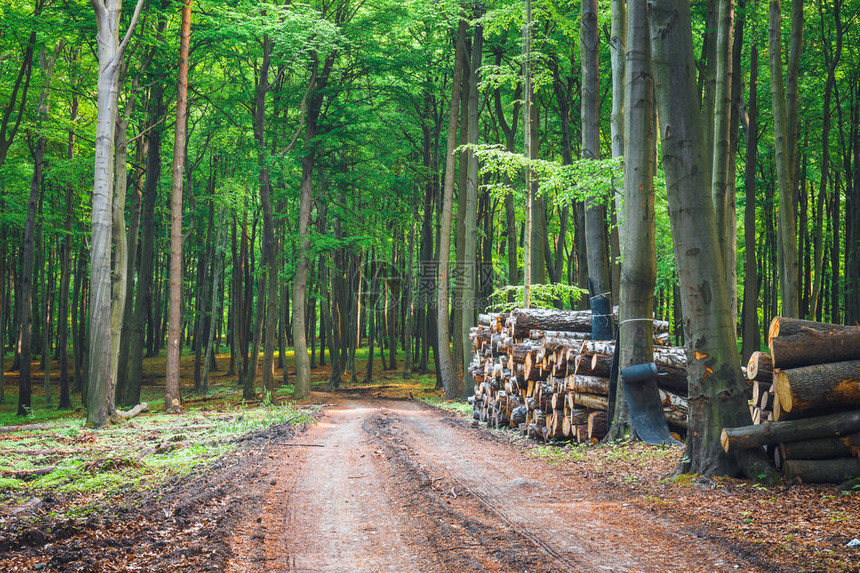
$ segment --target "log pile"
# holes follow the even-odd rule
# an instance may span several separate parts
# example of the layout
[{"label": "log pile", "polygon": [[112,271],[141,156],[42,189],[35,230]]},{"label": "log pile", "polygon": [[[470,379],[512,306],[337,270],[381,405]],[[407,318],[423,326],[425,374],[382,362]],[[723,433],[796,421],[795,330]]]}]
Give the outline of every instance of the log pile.
[{"label": "log pile", "polygon": [[860,328],[776,316],[771,324],[768,335],[769,353],[753,353],[747,366],[747,377],[752,386],[750,409],[753,425],[740,428],[723,429],[723,446],[725,450],[764,447],[776,466],[789,479],[797,478],[807,482],[840,482],[860,476]]},{"label": "log pile", "polygon": [[[470,399],[474,409],[474,418],[494,427],[511,427],[530,437],[546,441],[557,440],[595,443],[606,435],[610,369],[615,342],[591,340],[591,312],[536,309],[515,309],[508,313],[480,314],[478,325],[470,331],[473,355],[468,374],[474,379],[475,394]],[[685,357],[684,349],[668,346],[668,323],[655,320],[655,360],[662,375],[658,381],[664,401],[664,411],[671,427],[680,432],[685,431],[687,415]]]}]

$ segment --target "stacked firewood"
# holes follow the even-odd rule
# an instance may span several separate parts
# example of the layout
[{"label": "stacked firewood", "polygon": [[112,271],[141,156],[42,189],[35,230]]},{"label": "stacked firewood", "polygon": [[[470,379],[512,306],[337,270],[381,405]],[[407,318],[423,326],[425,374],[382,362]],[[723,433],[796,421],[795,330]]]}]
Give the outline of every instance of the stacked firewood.
[{"label": "stacked firewood", "polygon": [[738,448],[763,446],[787,478],[813,482],[840,482],[860,475],[860,327],[837,325],[777,316],[771,323],[768,335],[770,353],[754,353],[747,366],[747,376],[752,384],[752,399],[750,405],[753,427],[728,428],[723,431],[723,446],[727,451]]},{"label": "stacked firewood", "polygon": [[[591,340],[591,312],[536,309],[515,309],[508,313],[479,315],[479,325],[469,333],[474,352],[469,372],[474,381],[475,395],[471,399],[474,409],[474,418],[495,427],[512,427],[531,437],[544,440],[569,440],[592,443],[605,436],[608,425],[607,415],[610,371],[615,342]],[[668,323],[655,320],[655,360],[662,375],[658,379],[666,416],[671,426],[681,432],[685,430],[687,416],[685,358],[683,349],[669,346]]]}]

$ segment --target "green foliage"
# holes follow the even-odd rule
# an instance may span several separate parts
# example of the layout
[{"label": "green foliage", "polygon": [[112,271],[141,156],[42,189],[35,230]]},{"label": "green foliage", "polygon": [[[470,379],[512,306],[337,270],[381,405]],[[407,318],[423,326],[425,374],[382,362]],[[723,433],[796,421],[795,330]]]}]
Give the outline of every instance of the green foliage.
[{"label": "green foliage", "polygon": [[[556,303],[560,301],[565,308],[569,303],[578,301],[582,295],[588,292],[576,286],[560,284],[533,284],[530,288],[530,299],[532,308],[557,308]],[[489,298],[489,309],[499,312],[506,312],[512,309],[524,306],[524,296],[525,290],[523,286],[513,285],[507,285],[493,291]]]},{"label": "green foliage", "polygon": [[452,412],[464,418],[471,418],[473,414],[473,406],[467,402],[459,401],[453,401],[447,400],[442,397],[423,397],[421,400],[435,407]]},{"label": "green foliage", "polygon": [[[605,203],[611,200],[615,191],[623,185],[623,157],[598,160],[575,160],[571,165],[564,165],[555,161],[540,159],[530,160],[521,154],[507,151],[502,145],[480,144],[460,146],[459,150],[475,153],[481,165],[481,174],[490,177],[496,181],[521,179],[525,169],[530,168],[539,180],[539,192],[551,197],[556,204],[566,204],[573,200],[578,201],[588,200],[598,203]],[[498,196],[511,191],[510,187],[496,183],[486,186],[494,195]]]}]

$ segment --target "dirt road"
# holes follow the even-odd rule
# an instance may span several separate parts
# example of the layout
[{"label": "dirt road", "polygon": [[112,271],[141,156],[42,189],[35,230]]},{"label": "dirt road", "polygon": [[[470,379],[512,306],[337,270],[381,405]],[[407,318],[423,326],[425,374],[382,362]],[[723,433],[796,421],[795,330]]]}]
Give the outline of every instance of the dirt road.
[{"label": "dirt road", "polygon": [[232,557],[226,568],[231,571],[513,571],[628,572],[651,571],[762,571],[768,569],[654,515],[592,487],[584,480],[535,458],[515,454],[509,444],[416,402],[334,399],[320,423],[290,443],[272,447],[254,494],[262,501],[250,509],[235,529],[231,543]]}]

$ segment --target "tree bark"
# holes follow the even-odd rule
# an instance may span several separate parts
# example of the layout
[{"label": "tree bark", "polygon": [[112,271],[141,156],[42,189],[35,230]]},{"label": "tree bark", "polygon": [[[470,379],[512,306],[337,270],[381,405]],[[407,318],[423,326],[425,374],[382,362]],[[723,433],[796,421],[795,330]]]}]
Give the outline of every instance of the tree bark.
[{"label": "tree bark", "polygon": [[[735,260],[731,256],[732,245],[728,243],[729,233],[728,227],[736,225],[736,220],[729,218],[729,177],[734,177],[734,173],[729,174],[730,132],[732,81],[733,83],[732,31],[734,20],[734,0],[718,0],[718,6],[716,42],[716,79],[714,104],[711,179],[711,197],[714,204],[720,251],[723,255],[723,269]],[[732,285],[727,281],[730,290]]]},{"label": "tree bark", "polygon": [[[582,85],[581,117],[582,123],[582,143],[581,158],[599,160],[600,99],[599,82],[599,38],[597,8],[597,0],[584,0],[581,5],[580,48],[581,55]],[[590,198],[586,200],[585,227],[589,277],[593,284],[593,294],[610,293],[611,289],[606,231],[606,208],[600,199]]]},{"label": "tree bark", "polygon": [[[31,407],[32,383],[31,379],[32,331],[32,323],[34,280],[34,246],[36,219],[40,198],[43,177],[47,139],[44,134],[38,133],[35,143],[31,148],[34,164],[27,210],[22,248],[21,279],[21,292],[19,306],[19,349],[21,357],[21,367],[19,371],[19,390],[17,416],[28,415]],[[42,72],[44,83],[38,102],[38,119],[37,128],[41,129],[44,121],[48,119],[50,89],[54,66],[64,43],[60,43],[51,58],[42,52]],[[50,404],[50,395],[46,395],[46,401]]]},{"label": "tree bark", "polygon": [[852,411],[790,421],[771,422],[766,424],[752,425],[737,427],[727,427],[722,430],[721,441],[723,449],[727,452],[738,450],[755,448],[763,445],[847,435],[860,431],[860,410]]},{"label": "tree bark", "polygon": [[192,0],[186,0],[182,12],[178,74],[176,121],[172,175],[170,253],[170,293],[165,391],[165,413],[176,413],[180,412],[180,368],[182,313],[181,305],[182,297],[182,255],[183,251],[182,218],[182,198],[187,122],[187,99],[190,33],[190,23]]},{"label": "tree bark", "polygon": [[745,249],[744,272],[743,331],[742,358],[749,361],[750,356],[760,348],[761,341],[758,317],[758,306],[759,278],[755,254],[757,242],[756,231],[756,174],[758,139],[758,110],[757,97],[758,75],[758,43],[754,40],[750,54],[750,67],[749,94],[746,108],[748,121],[744,122],[746,142],[744,187],[745,185],[744,240]]},{"label": "tree bark", "polygon": [[437,309],[437,352],[439,359],[439,373],[448,399],[459,399],[463,393],[463,384],[457,375],[449,344],[450,335],[449,322],[449,271],[452,209],[455,168],[455,152],[462,71],[462,61],[464,57],[464,37],[466,29],[466,21],[461,19],[458,26],[455,54],[455,63],[449,112],[449,116],[444,189],[440,231],[438,277],[436,293]]},{"label": "tree bark", "polygon": [[770,55],[770,79],[773,110],[774,136],[779,195],[778,232],[779,274],[780,292],[782,299],[782,315],[792,317],[799,317],[798,265],[796,224],[792,162],[793,152],[793,125],[787,115],[787,95],[782,73],[781,22],[781,7],[780,0],[771,0],[770,5],[769,51]]},{"label": "tree bark", "polygon": [[782,369],[831,362],[860,359],[860,326],[846,326],[780,317],[775,317],[771,324],[769,344],[774,367]]},{"label": "tree bark", "polygon": [[[305,330],[306,297],[309,267],[308,252],[310,247],[309,230],[310,214],[313,200],[312,191],[312,178],[314,166],[314,153],[312,149],[302,159],[302,176],[300,188],[300,200],[298,230],[298,237],[299,245],[293,289],[292,305],[293,309],[293,323],[292,328],[296,369],[294,397],[299,400],[310,396],[310,369]],[[313,133],[309,122],[307,129],[307,140],[311,139]]]},{"label": "tree bark", "polygon": [[216,325],[216,316],[221,316],[218,312],[219,289],[223,264],[226,238],[226,228],[223,207],[219,211],[217,236],[215,245],[211,291],[211,298],[209,309],[211,314],[206,342],[205,356],[203,362],[203,370],[201,378],[201,390],[204,394],[208,393],[208,378],[213,356],[213,350]]},{"label": "tree bark", "polygon": [[845,361],[821,364],[789,369],[778,370],[774,376],[774,380],[781,410],[794,416],[780,416],[780,419],[788,419],[797,415],[816,410],[831,410],[860,405],[860,360]]},{"label": "tree bark", "polygon": [[155,254],[154,250],[156,229],[154,210],[158,195],[158,189],[161,172],[161,152],[162,130],[159,125],[165,112],[163,102],[163,87],[157,80],[153,85],[149,99],[150,115],[148,123],[146,167],[146,175],[141,212],[140,266],[138,272],[134,308],[129,321],[129,356],[126,388],[121,400],[121,405],[129,407],[139,403],[145,343],[145,327],[151,308]]},{"label": "tree bark", "polygon": [[[656,121],[654,103],[654,83],[652,71],[647,12],[644,4],[634,2],[629,6],[625,82],[625,131],[624,210],[623,215],[625,230],[622,236],[624,257],[621,264],[621,277],[619,305],[620,368],[653,362],[653,315],[656,278],[656,242],[654,177],[656,173]],[[630,427],[629,412],[623,392],[617,392],[612,424],[612,438],[622,438]]]},{"label": "tree bark", "polygon": [[701,168],[710,158],[705,152],[701,115],[697,109],[690,6],[682,0],[656,0],[649,4],[651,43],[670,217],[685,326],[690,417],[685,453],[677,471],[707,474],[734,474],[743,468],[748,474],[760,468],[758,460],[727,457],[720,447],[720,429],[740,425],[748,415],[745,387],[741,372],[718,238],[713,203],[701,200],[701,190],[708,186],[707,171]]},{"label": "tree bark", "polygon": [[[469,338],[469,329],[476,325],[477,303],[476,295],[478,282],[477,277],[478,270],[477,257],[477,219],[479,174],[477,156],[472,152],[468,152],[464,158],[467,162],[467,176],[463,202],[460,206],[464,211],[464,224],[463,275],[460,279],[462,287],[461,302],[461,328],[464,382],[463,399],[474,393],[474,381],[468,374],[468,367],[471,360],[471,342]],[[480,80],[479,71],[482,64],[483,38],[483,26],[476,23],[473,33],[469,81],[470,85],[468,113],[468,144],[477,144],[479,127],[479,89]],[[479,19],[483,11],[477,11],[475,17]]]}]

